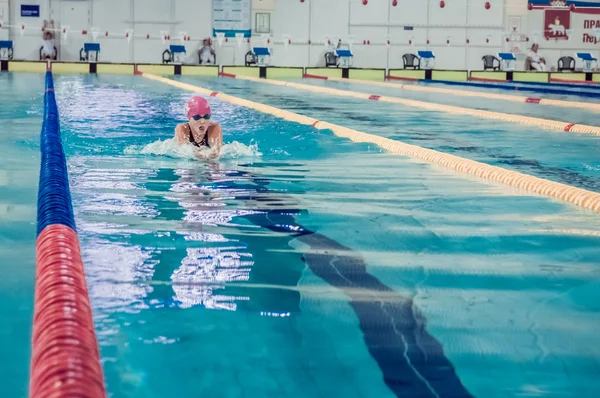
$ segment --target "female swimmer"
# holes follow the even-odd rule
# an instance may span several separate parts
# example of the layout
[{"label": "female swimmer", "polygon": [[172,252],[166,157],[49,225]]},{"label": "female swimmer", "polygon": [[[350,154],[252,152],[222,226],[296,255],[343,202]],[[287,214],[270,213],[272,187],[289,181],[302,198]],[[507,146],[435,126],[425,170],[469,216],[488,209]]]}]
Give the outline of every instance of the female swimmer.
[{"label": "female swimmer", "polygon": [[[203,97],[196,96],[189,100],[186,106],[186,110],[188,122],[177,125],[175,132],[175,138],[179,144],[192,144],[203,151],[197,151],[197,156],[203,158],[214,158],[218,156],[222,145],[222,129],[219,124],[211,121],[211,110],[207,101]],[[209,153],[203,150],[209,148]]]}]

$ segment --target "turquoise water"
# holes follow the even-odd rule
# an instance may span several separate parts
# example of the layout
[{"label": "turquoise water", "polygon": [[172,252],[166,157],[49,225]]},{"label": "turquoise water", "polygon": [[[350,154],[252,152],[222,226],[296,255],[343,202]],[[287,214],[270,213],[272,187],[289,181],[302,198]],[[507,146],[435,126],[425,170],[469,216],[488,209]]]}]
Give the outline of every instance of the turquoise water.
[{"label": "turquoise water", "polygon": [[26,396],[29,364],[35,269],[35,249],[37,189],[40,159],[38,139],[42,121],[42,116],[44,77],[40,75],[28,75],[18,76],[0,72],[0,315],[2,322],[0,329],[0,350],[3,359],[0,363],[0,380],[2,384],[2,395],[8,397],[19,397]]},{"label": "turquoise water", "polygon": [[[369,144],[356,144],[323,132],[209,98],[215,119],[222,123],[225,134],[224,156],[213,162],[196,161],[190,151],[169,142],[190,93],[136,76],[57,76],[55,80],[74,205],[108,390],[112,397],[214,396],[219,397],[305,397],[482,396],[591,396],[600,389],[600,342],[595,331],[600,321],[599,292],[600,216],[577,208],[458,175],[441,168],[385,153]],[[598,182],[596,139],[486,121],[422,112],[386,104],[343,99],[234,80],[181,78],[186,81],[366,131],[447,151],[554,179],[594,188]],[[8,156],[0,160],[0,252],[2,256],[1,315],[10,321],[0,347],[13,360],[0,363],[5,396],[22,396],[26,393],[33,291],[38,144],[43,78],[37,75],[0,73],[1,124],[0,145]],[[538,168],[512,160],[526,159],[537,162]]]}]

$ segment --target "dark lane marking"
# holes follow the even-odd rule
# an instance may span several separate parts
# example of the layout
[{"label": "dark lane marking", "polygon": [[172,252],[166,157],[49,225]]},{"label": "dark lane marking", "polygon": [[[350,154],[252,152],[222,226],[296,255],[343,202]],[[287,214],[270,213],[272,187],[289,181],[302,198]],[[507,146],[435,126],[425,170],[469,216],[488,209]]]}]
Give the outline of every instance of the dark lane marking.
[{"label": "dark lane marking", "polygon": [[255,224],[273,231],[289,234],[311,248],[303,253],[304,261],[314,273],[332,286],[342,290],[350,299],[350,304],[359,319],[359,323],[367,348],[382,370],[385,383],[398,397],[472,397],[459,379],[451,362],[445,355],[442,346],[426,329],[426,321],[415,306],[411,298],[402,296],[367,272],[364,260],[358,253],[327,237],[309,230],[298,224],[293,216],[297,209],[279,209],[243,217]]}]

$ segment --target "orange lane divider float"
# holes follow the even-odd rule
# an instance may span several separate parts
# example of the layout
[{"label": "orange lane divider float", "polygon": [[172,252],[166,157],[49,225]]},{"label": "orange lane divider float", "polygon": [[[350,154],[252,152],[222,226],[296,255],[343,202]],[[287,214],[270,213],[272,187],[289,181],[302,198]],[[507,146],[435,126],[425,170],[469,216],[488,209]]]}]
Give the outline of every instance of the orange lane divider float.
[{"label": "orange lane divider float", "polygon": [[[468,81],[483,82],[505,83],[509,83],[509,80],[503,79],[483,78],[477,77],[470,77],[469,76]],[[392,76],[387,76],[386,78],[392,80],[396,79]]]},{"label": "orange lane divider float", "polygon": [[490,99],[504,100],[514,102],[540,104],[570,108],[574,108],[585,109],[593,111],[600,112],[600,103],[591,103],[572,101],[568,101],[548,99],[528,97],[493,93],[463,90],[450,89],[434,87],[427,87],[416,85],[410,85],[370,81],[365,81],[353,79],[346,79],[331,77],[325,77],[327,80],[349,82],[365,85],[402,89],[409,91],[413,91],[444,94],[468,97],[474,97]]},{"label": "orange lane divider float", "polygon": [[144,77],[207,96],[213,96],[230,103],[249,108],[287,120],[307,125],[311,125],[320,130],[330,130],[337,136],[347,138],[355,142],[374,144],[390,152],[441,165],[458,172],[521,189],[528,193],[554,198],[580,207],[600,212],[600,193],[593,192],[582,189],[513,171],[425,148],[358,131],[285,110],[206,89],[189,84],[145,73],[139,73]]},{"label": "orange lane divider float", "polygon": [[432,103],[392,97],[388,97],[370,94],[310,85],[275,80],[265,79],[221,73],[222,76],[274,85],[290,87],[303,90],[333,95],[363,99],[373,100],[390,103],[398,104],[411,107],[460,115],[465,115],[489,119],[499,120],[527,125],[532,125],[554,130],[600,135],[600,127],[544,119],[510,114],[466,108]]}]

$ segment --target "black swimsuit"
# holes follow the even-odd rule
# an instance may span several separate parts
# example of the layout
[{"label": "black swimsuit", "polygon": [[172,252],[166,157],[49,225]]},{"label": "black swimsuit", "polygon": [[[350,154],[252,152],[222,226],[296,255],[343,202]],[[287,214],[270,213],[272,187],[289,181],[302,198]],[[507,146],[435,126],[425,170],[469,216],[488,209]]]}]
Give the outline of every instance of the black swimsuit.
[{"label": "black swimsuit", "polygon": [[192,129],[188,122],[189,134],[189,142],[191,142],[194,146],[199,147],[205,146],[210,148],[210,146],[208,143],[208,131],[206,131],[203,137],[201,142],[196,142],[192,133]]}]

